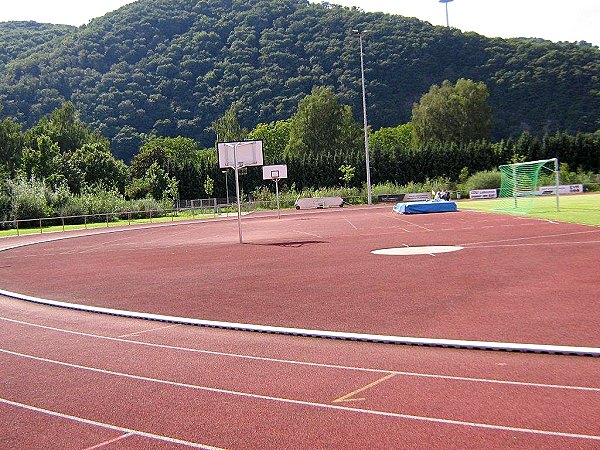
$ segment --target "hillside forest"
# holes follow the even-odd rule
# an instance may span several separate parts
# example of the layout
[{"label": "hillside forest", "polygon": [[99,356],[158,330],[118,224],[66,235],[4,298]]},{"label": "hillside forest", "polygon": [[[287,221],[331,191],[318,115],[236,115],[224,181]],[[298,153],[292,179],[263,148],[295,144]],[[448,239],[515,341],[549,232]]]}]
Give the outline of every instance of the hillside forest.
[{"label": "hillside forest", "polygon": [[[361,76],[357,40],[351,29],[368,29],[364,47],[371,176],[373,182],[398,186],[432,179],[451,184],[511,161],[557,157],[572,170],[592,174],[600,172],[600,49],[585,42],[572,43],[525,39],[491,39],[409,18],[299,0],[140,0],[78,28],[25,22],[0,23],[0,195],[0,213],[4,219],[68,211],[67,204],[74,196],[90,199],[102,192],[128,199],[167,200],[225,196],[224,173],[218,168],[214,144],[218,140],[262,139],[267,163],[287,163],[289,178],[283,188],[295,190],[339,186],[361,189],[366,175],[362,122]],[[241,181],[247,194],[264,185],[260,170],[250,169]],[[44,195],[46,205],[29,211],[14,199]],[[444,113],[433,118],[423,114],[437,107]]]}]

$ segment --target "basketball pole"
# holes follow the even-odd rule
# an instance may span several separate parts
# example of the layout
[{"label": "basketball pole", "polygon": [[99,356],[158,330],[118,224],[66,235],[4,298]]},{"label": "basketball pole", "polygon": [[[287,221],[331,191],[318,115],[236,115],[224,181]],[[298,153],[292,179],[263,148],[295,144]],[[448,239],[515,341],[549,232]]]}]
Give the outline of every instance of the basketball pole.
[{"label": "basketball pole", "polygon": [[237,148],[238,144],[237,142],[233,144],[234,163],[235,173],[236,192],[237,208],[238,221],[239,239],[239,243],[242,244],[243,242],[242,232],[241,217],[241,204],[240,200],[239,177],[239,169],[237,159]]},{"label": "basketball pole", "polygon": [[275,178],[276,192],[277,207],[278,215],[278,219],[280,219],[280,208],[279,193],[278,184],[279,178]]}]

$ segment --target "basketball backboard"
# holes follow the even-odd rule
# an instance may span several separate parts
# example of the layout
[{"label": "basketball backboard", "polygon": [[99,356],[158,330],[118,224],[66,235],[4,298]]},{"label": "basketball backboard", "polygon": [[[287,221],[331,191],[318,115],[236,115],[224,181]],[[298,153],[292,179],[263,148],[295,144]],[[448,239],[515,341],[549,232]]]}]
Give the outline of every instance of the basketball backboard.
[{"label": "basketball backboard", "polygon": [[237,167],[259,166],[263,166],[263,141],[259,140],[257,141],[221,142],[217,143],[219,163],[219,168],[235,168],[235,161],[237,160]]},{"label": "basketball backboard", "polygon": [[287,178],[287,165],[283,164],[278,165],[273,165],[263,166],[263,180],[272,180],[283,179]]}]

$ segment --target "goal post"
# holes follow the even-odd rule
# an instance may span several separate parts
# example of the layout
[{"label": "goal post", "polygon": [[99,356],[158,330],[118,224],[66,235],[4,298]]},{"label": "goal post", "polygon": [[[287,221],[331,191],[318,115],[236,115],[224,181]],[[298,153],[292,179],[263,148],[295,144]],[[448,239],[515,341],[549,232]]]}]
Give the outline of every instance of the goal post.
[{"label": "goal post", "polygon": [[556,210],[560,211],[559,196],[559,187],[560,183],[558,158],[502,165],[499,168],[501,175],[501,185],[499,195],[498,207],[494,209],[528,213],[532,209],[535,203],[535,199],[541,194],[539,189],[542,181],[546,184],[552,186],[556,200]]}]

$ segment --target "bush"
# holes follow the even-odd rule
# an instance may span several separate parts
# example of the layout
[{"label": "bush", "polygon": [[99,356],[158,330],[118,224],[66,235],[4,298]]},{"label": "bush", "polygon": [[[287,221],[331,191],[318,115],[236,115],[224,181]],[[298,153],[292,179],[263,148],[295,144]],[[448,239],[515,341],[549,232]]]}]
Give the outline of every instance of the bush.
[{"label": "bush", "polygon": [[499,170],[492,170],[490,171],[485,171],[477,172],[469,177],[464,184],[460,185],[460,189],[467,195],[470,190],[485,189],[496,189],[500,188],[501,182],[501,176]]},{"label": "bush", "polygon": [[105,190],[101,187],[83,187],[81,195],[81,202],[87,214],[93,215],[118,212],[127,209],[127,203],[123,196],[115,189],[109,190]]},{"label": "bush", "polygon": [[51,209],[47,202],[47,188],[43,182],[34,180],[28,181],[20,179],[14,179],[7,182],[11,206],[11,215],[10,219],[32,219],[45,217],[51,214]]},{"label": "bush", "polygon": [[153,218],[164,215],[166,209],[170,209],[170,206],[164,202],[160,202],[151,197],[129,201],[125,207],[121,209],[122,213],[128,210],[134,213],[130,218],[137,219],[148,218],[151,210]]}]

